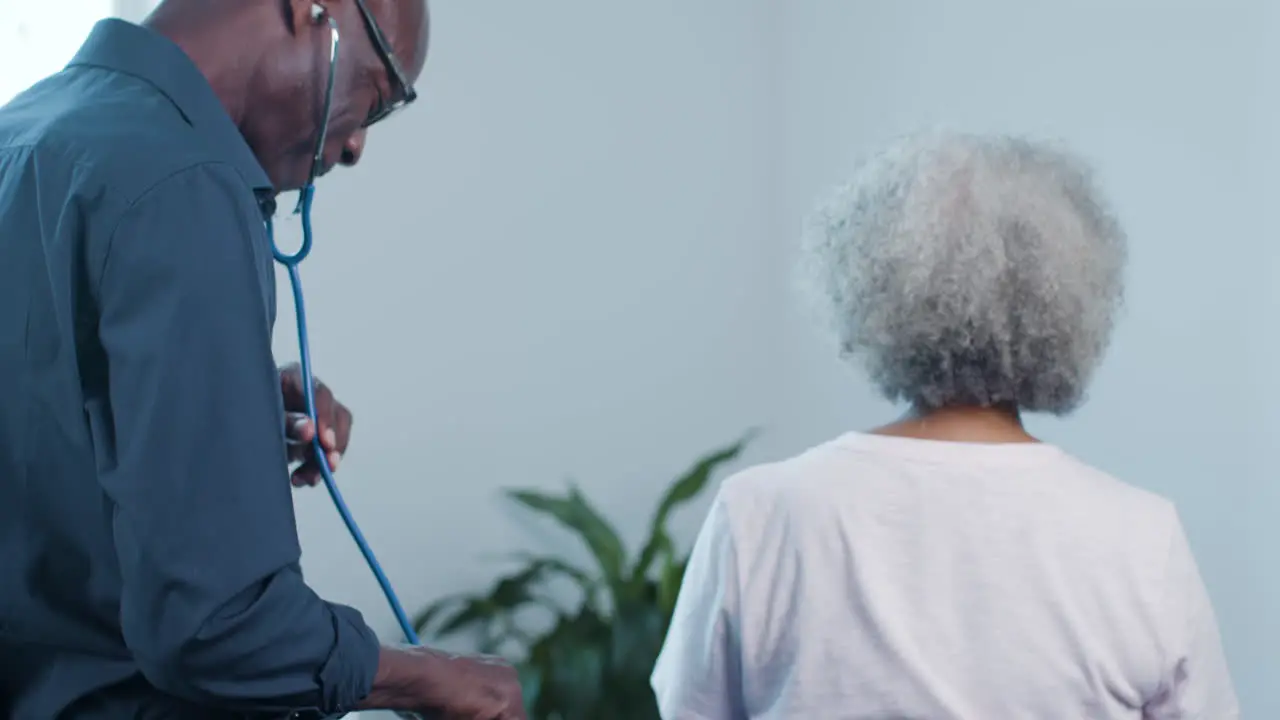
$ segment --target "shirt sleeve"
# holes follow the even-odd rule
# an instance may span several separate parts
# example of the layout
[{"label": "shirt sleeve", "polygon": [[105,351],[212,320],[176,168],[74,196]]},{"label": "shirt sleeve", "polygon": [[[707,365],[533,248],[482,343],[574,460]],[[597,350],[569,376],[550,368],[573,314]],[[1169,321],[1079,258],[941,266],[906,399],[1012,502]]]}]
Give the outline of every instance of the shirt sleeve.
[{"label": "shirt sleeve", "polygon": [[735,545],[724,497],[720,493],[714,502],[696,540],[690,556],[665,642],[651,677],[651,684],[663,720],[745,720],[741,683],[739,584]]},{"label": "shirt sleeve", "polygon": [[120,615],[124,638],[146,678],[160,690],[204,705],[257,711],[316,709],[327,714],[349,711],[370,691],[378,658],[378,641],[356,610],[324,602],[304,582],[287,466],[280,382],[271,349],[271,326],[263,282],[268,267],[260,209],[233,168],[215,164],[192,167],[160,182],[126,212],[109,242],[98,285],[99,337],[107,357],[115,463],[100,473],[100,482],[109,500],[122,584]]},{"label": "shirt sleeve", "polygon": [[1160,692],[1144,709],[1144,717],[1154,720],[1179,720],[1183,718],[1207,718],[1231,720],[1239,717],[1239,708],[1211,602],[1181,523],[1175,525],[1166,575],[1166,604],[1163,616],[1166,653],[1165,679]]}]

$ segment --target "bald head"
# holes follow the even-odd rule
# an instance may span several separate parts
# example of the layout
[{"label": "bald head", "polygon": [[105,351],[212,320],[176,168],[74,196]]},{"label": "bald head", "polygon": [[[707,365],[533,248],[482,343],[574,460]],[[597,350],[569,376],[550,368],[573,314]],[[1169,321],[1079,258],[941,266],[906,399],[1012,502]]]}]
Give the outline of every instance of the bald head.
[{"label": "bald head", "polygon": [[295,189],[306,183],[318,141],[331,69],[331,54],[335,33],[339,44],[321,170],[358,161],[364,149],[369,126],[414,95],[412,89],[424,68],[429,36],[428,0],[163,0],[145,24],[176,42],[192,59],[208,79],[279,190]]},{"label": "bald head", "polygon": [[427,0],[365,0],[367,6],[373,14],[383,31],[403,69],[414,83],[418,79],[425,64],[429,40],[429,12]]}]

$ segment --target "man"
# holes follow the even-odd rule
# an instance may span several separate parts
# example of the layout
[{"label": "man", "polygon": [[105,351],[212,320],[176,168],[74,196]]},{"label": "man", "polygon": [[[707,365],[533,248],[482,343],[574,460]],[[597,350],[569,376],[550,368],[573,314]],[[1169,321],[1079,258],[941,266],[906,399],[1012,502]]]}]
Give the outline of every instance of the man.
[{"label": "man", "polygon": [[[359,160],[369,126],[411,101],[426,55],[427,11],[421,0],[165,0],[142,27],[111,19],[98,25],[67,69],[24,92],[0,112],[0,716],[23,719],[319,717],[375,707],[470,719],[525,718],[514,671],[504,664],[417,649],[381,647],[357,611],[323,601],[304,583],[290,493],[285,435],[286,414],[302,411],[297,370],[277,371],[269,349],[276,305],[271,253],[263,222],[274,210],[274,195],[306,184],[319,136],[333,21],[342,39],[321,171]],[[305,440],[318,430],[335,459],[346,447],[351,415],[325,391],[319,397],[321,426],[295,425],[292,439]],[[314,484],[317,466],[301,456],[294,484]]]}]

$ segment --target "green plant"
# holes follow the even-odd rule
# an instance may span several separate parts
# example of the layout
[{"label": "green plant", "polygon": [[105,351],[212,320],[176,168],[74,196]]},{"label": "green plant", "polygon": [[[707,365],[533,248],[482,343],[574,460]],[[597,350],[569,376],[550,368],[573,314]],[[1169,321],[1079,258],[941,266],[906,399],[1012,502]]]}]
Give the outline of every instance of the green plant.
[{"label": "green plant", "polygon": [[[668,487],[651,519],[649,536],[633,560],[617,533],[573,484],[564,495],[551,495],[529,490],[508,490],[507,495],[524,507],[551,518],[575,533],[590,551],[597,567],[590,571],[553,556],[519,554],[520,568],[494,582],[486,593],[451,596],[433,603],[414,619],[420,635],[439,639],[467,631],[475,634],[481,652],[503,655],[516,662],[532,720],[660,720],[648,679],[665,637],[689,556],[677,550],[666,526],[673,511],[701,494],[718,467],[736,458],[751,438],[750,434],[735,443],[705,456]],[[581,599],[572,610],[548,596],[548,582],[567,579],[580,591]],[[550,612],[552,623],[542,631],[527,631],[527,610],[535,608]]]}]

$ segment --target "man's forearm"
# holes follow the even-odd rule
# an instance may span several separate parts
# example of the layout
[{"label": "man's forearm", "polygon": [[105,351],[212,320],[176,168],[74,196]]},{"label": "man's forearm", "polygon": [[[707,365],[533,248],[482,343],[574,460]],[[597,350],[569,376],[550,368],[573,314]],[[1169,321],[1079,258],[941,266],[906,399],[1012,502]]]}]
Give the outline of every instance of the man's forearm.
[{"label": "man's forearm", "polygon": [[427,717],[491,718],[509,720],[524,720],[526,716],[518,673],[511,664],[499,658],[487,656],[461,656],[429,648],[414,646],[384,647],[380,651],[372,689],[357,706],[357,710],[389,710],[413,713]]},{"label": "man's forearm", "polygon": [[378,667],[372,690],[357,709],[364,710],[415,710],[421,702],[419,686],[421,678],[421,659],[405,649],[384,646],[379,653]]},{"label": "man's forearm", "polygon": [[437,694],[438,688],[433,687],[433,679],[439,680],[443,671],[442,666],[450,656],[446,653],[422,647],[400,646],[383,646],[379,652],[378,667],[372,690],[357,709],[364,710],[426,711],[436,704],[433,699]]}]

